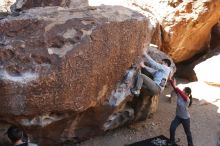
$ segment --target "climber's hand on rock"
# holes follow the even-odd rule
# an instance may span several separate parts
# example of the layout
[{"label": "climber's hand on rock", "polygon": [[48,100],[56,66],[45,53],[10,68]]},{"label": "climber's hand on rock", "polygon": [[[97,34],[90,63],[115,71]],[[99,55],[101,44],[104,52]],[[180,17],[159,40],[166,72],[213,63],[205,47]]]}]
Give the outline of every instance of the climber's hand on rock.
[{"label": "climber's hand on rock", "polygon": [[145,65],[143,61],[140,63],[140,67],[143,68],[145,67]]}]

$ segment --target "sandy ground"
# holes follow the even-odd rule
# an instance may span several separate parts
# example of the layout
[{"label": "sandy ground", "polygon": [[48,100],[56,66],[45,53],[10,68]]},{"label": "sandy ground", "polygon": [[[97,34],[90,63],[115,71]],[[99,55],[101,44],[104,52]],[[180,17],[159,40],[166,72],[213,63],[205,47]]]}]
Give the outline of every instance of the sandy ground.
[{"label": "sandy ground", "polygon": [[[161,95],[158,109],[154,116],[141,122],[139,122],[129,126],[125,126],[106,133],[105,135],[96,137],[76,145],[78,146],[124,146],[125,144],[129,144],[156,136],[161,135],[161,134],[169,137],[169,126],[175,115],[176,99],[174,98],[170,104],[168,96],[167,98],[165,95]],[[193,137],[194,145],[197,146],[220,146],[216,144],[219,139],[220,133],[220,114],[217,113],[218,107],[211,103],[201,104],[200,100],[194,99],[193,104],[190,108],[191,120],[191,130]],[[178,126],[176,133],[176,139],[181,140],[177,143],[181,146],[187,146],[187,142],[185,134],[182,126]],[[165,91],[165,93],[170,93],[170,86]]]}]

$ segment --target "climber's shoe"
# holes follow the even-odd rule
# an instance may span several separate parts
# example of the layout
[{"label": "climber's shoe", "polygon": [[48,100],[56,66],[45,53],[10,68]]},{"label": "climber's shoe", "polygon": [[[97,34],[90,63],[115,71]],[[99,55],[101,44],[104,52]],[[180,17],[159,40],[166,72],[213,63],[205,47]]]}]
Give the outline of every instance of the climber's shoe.
[{"label": "climber's shoe", "polygon": [[130,90],[132,94],[136,97],[139,97],[140,93],[140,90],[136,90],[133,88]]}]

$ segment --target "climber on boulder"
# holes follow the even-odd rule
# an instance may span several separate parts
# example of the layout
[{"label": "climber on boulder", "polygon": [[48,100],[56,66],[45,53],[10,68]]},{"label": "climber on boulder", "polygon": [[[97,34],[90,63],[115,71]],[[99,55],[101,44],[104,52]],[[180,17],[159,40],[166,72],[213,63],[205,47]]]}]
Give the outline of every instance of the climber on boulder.
[{"label": "climber on boulder", "polygon": [[[131,89],[131,93],[136,96],[139,96],[140,94],[140,90],[142,87],[142,86],[149,91],[149,95],[152,96],[158,94],[163,91],[166,84],[171,71],[170,67],[171,63],[172,62],[168,59],[162,59],[160,63],[159,63],[154,60],[146,53],[144,53],[143,60],[140,64],[141,68],[146,70],[151,76],[152,74],[153,79],[151,79],[151,78],[140,71],[138,73],[136,82],[134,88]],[[147,62],[150,66],[147,66],[143,63]]]}]

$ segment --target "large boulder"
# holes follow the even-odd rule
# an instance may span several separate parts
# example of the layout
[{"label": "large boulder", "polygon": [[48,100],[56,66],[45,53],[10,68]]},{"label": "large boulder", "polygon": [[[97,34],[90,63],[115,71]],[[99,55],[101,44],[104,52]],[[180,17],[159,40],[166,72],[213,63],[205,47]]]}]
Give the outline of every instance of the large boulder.
[{"label": "large boulder", "polygon": [[7,125],[14,124],[23,127],[33,139],[37,141],[41,146],[68,140],[76,141],[96,135],[103,132],[103,125],[107,118],[115,107],[111,105],[108,101],[115,91],[116,85],[122,78],[124,73],[142,52],[143,47],[150,43],[153,32],[150,21],[142,15],[126,8],[115,6],[113,7],[107,6],[77,9],[56,7],[50,7],[30,9],[21,13],[16,17],[8,16],[7,18],[0,20],[0,94],[0,109],[1,125]]}]

